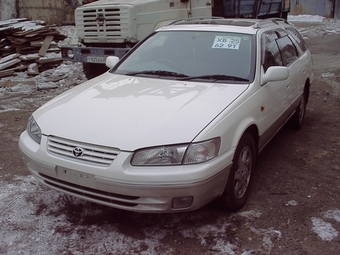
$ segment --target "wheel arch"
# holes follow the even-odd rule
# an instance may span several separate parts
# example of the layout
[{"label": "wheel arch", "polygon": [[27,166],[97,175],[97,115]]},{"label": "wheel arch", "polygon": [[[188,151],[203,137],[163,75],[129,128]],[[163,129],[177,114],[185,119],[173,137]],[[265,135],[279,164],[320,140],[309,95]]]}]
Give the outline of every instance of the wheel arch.
[{"label": "wheel arch", "polygon": [[[236,211],[244,206],[248,198],[253,177],[253,171],[255,170],[257,162],[258,146],[258,130],[256,124],[250,124],[241,134],[238,141],[233,159],[233,161],[228,177],[224,192],[218,200],[221,207],[232,211]],[[241,164],[238,163],[241,161]]]},{"label": "wheel arch", "polygon": [[259,153],[259,134],[258,127],[254,124],[251,125],[246,129],[242,135],[245,133],[250,133],[252,136],[253,137],[256,149],[256,157]]},{"label": "wheel arch", "polygon": [[238,134],[240,135],[235,136],[235,139],[237,136],[237,140],[235,140],[233,144],[234,144],[236,148],[245,133],[249,133],[253,138],[255,144],[256,150],[256,156],[258,155],[259,151],[259,131],[257,125],[254,123],[249,123],[250,125],[243,129],[237,129],[242,131]]}]

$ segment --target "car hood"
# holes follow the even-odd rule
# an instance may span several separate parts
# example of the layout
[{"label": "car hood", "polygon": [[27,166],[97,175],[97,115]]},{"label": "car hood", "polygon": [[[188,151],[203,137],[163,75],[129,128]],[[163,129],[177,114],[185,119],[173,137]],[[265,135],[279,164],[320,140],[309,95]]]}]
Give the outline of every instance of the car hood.
[{"label": "car hood", "polygon": [[123,150],[132,151],[142,147],[191,142],[200,131],[204,128],[249,86],[245,84],[228,84],[170,80],[135,77],[112,74],[108,72],[100,76],[74,88],[62,94],[44,105],[33,114],[44,135],[51,135],[87,143],[113,147]]}]

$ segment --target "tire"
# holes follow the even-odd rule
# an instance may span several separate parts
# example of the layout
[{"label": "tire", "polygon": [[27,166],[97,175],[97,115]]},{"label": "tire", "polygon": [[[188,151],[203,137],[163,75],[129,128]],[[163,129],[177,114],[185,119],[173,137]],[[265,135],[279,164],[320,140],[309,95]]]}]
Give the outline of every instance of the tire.
[{"label": "tire", "polygon": [[108,69],[105,64],[86,63],[83,63],[83,70],[85,74],[85,75],[88,80],[94,78],[107,71]]},{"label": "tire", "polygon": [[290,125],[293,129],[298,130],[302,127],[305,115],[306,109],[307,99],[305,91],[304,91],[299,104],[295,112],[290,121]]},{"label": "tire", "polygon": [[219,204],[224,208],[232,211],[236,211],[242,208],[245,204],[248,198],[255,168],[257,155],[256,152],[256,148],[254,140],[250,133],[245,133],[242,137],[237,147],[233,158],[233,162],[228,178],[226,186],[224,192],[220,198]]}]

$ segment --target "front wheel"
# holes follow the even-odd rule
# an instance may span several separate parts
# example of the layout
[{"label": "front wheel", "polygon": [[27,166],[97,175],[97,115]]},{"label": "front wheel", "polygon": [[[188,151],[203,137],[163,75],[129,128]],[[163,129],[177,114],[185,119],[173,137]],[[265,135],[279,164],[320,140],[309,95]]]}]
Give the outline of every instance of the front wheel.
[{"label": "front wheel", "polygon": [[237,147],[233,158],[233,162],[228,178],[225,190],[220,199],[221,205],[225,208],[232,211],[236,211],[243,207],[246,202],[249,195],[250,188],[255,167],[256,163],[256,152],[255,143],[253,138],[251,134],[245,133],[242,137]]}]

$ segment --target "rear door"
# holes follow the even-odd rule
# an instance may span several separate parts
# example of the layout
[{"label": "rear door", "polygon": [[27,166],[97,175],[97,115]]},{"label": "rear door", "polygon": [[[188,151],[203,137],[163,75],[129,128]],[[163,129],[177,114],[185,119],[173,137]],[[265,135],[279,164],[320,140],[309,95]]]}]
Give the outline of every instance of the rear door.
[{"label": "rear door", "polygon": [[302,37],[297,31],[294,27],[285,28],[289,35],[289,36],[294,43],[297,48],[299,57],[294,64],[296,68],[298,68],[299,72],[297,78],[298,94],[301,93],[304,88],[306,82],[309,77],[310,74],[313,73],[313,69],[310,52],[309,52],[306,44]]},{"label": "rear door", "polygon": [[302,56],[302,54],[289,36],[287,32],[283,30],[279,30],[280,37],[277,41],[281,54],[284,66],[288,67],[289,71],[289,86],[286,92],[289,100],[285,110],[290,114],[297,106],[300,100],[300,96],[303,90],[306,78],[306,62],[307,58]]}]

